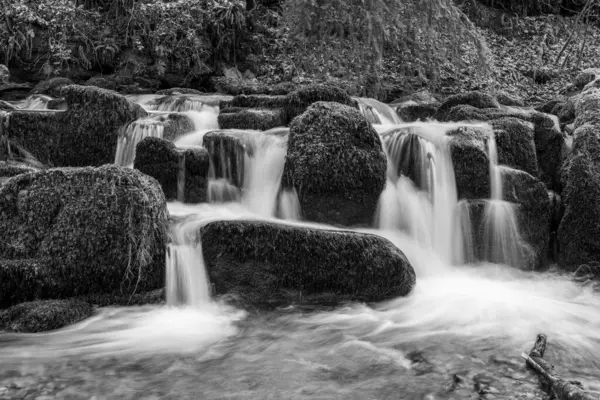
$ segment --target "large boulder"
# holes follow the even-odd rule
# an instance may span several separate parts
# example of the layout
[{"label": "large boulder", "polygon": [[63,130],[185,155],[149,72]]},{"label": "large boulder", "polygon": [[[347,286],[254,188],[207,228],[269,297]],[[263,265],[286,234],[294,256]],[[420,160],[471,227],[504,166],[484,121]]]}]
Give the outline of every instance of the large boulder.
[{"label": "large boulder", "polygon": [[338,103],[328,102],[317,102],[309,107],[306,112],[292,121],[283,176],[283,188],[295,188],[298,193],[303,217],[308,220],[340,225],[358,225],[367,226],[371,224],[376,210],[378,199],[385,185],[387,164],[380,137],[372,126],[358,110]]},{"label": "large boulder", "polygon": [[92,293],[115,293],[130,294],[158,288],[164,284],[164,262],[167,233],[167,214],[164,194],[155,180],[134,170],[107,165],[100,167],[53,169],[18,175],[7,181],[0,189],[0,307],[35,299],[61,298]]},{"label": "large boulder", "polygon": [[203,147],[179,149],[173,143],[163,139],[153,137],[149,137],[142,140],[136,147],[136,155],[134,163],[134,167],[143,173],[156,179],[160,184],[168,201],[178,200],[191,203],[205,202],[207,198],[208,173],[210,164],[208,152]]},{"label": "large boulder", "polygon": [[559,259],[559,265],[566,270],[573,271],[580,265],[600,260],[600,126],[584,125],[575,130],[572,150],[565,163],[562,176],[564,184],[562,195],[564,214],[558,229]]},{"label": "large boulder", "polygon": [[15,305],[4,311],[0,310],[0,327],[10,331],[19,332],[39,332],[57,329],[80,321],[92,315],[93,309],[90,303],[84,301],[73,299],[66,300],[38,300]]},{"label": "large boulder", "polygon": [[298,302],[320,302],[335,303],[343,301],[379,301],[409,294],[415,283],[415,273],[404,254],[388,240],[375,235],[345,231],[325,230],[292,226],[260,221],[216,221],[201,228],[202,250],[210,279],[218,293],[234,293],[240,295],[248,302],[255,304],[282,304]]},{"label": "large boulder", "polygon": [[358,110],[358,103],[342,89],[336,86],[328,84],[314,84],[296,90],[288,94],[286,100],[285,112],[289,121],[305,112],[310,105],[316,102],[334,102],[357,108]]},{"label": "large boulder", "polygon": [[93,87],[71,85],[63,88],[61,92],[68,105],[68,110],[63,112],[45,112],[41,113],[17,111],[11,113],[7,130],[8,138],[26,149],[44,164],[54,166],[96,166],[113,162],[120,128],[130,122],[148,115],[140,106],[129,101],[124,97],[114,92]]}]

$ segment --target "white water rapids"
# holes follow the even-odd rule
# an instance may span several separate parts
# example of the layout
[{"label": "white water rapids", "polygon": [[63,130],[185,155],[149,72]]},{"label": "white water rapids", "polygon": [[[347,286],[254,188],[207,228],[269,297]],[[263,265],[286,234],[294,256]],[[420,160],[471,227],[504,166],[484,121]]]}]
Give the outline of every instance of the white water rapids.
[{"label": "white water rapids", "polygon": [[[501,399],[544,398],[535,376],[525,370],[519,353],[530,349],[538,332],[547,334],[549,348],[546,356],[563,376],[579,378],[588,390],[600,391],[600,293],[590,285],[579,284],[558,273],[532,273],[500,264],[474,263],[463,238],[470,218],[460,211],[445,133],[453,126],[444,124],[416,124],[379,127],[389,160],[388,182],[380,201],[376,228],[360,230],[388,238],[405,253],[417,273],[417,284],[410,296],[376,304],[348,304],[334,308],[312,308],[290,307],[269,312],[242,311],[227,297],[213,299],[197,237],[198,228],[211,221],[227,219],[260,219],[272,222],[333,229],[302,221],[296,193],[278,193],[286,147],[286,135],[257,134],[253,156],[245,156],[244,181],[240,196],[233,201],[196,204],[169,203],[169,212],[176,218],[167,266],[166,306],[101,308],[93,318],[59,331],[42,334],[0,334],[0,392],[17,378],[43,386],[47,375],[71,388],[71,398],[142,398],[201,398],[263,399],[286,398],[358,399],[371,398],[436,399],[476,398],[483,391]],[[396,156],[419,153],[418,164],[398,167]],[[202,132],[181,139],[200,146]],[[415,167],[418,184],[403,174]],[[492,203],[503,197],[495,190]],[[511,206],[500,210],[510,216]]]}]

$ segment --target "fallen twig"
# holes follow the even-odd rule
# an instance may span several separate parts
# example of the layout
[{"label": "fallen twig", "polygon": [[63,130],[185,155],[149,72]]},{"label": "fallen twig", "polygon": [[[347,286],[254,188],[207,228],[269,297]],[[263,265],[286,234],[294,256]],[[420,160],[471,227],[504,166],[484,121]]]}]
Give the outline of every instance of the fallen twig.
[{"label": "fallen twig", "polygon": [[542,358],[546,349],[546,335],[539,334],[534,345],[528,356],[525,352],[521,354],[526,361],[527,365],[533,369],[538,374],[543,385],[547,387],[547,391],[555,396],[559,400],[600,400],[600,398],[585,391],[581,388],[579,383],[564,380],[554,372],[554,367]]}]

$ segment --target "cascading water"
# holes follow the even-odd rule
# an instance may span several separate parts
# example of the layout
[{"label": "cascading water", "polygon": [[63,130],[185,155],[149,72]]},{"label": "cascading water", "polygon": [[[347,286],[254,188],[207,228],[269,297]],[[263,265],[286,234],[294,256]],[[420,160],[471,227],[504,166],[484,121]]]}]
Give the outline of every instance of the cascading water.
[{"label": "cascading water", "polygon": [[[499,265],[453,266],[460,261],[475,262],[473,250],[469,202],[458,201],[446,134],[454,125],[428,123],[379,128],[388,158],[388,184],[381,198],[377,229],[360,230],[385,237],[403,251],[417,273],[417,284],[410,296],[378,304],[347,304],[334,308],[313,308],[311,313],[293,307],[245,315],[211,299],[199,235],[201,226],[211,221],[227,219],[258,219],[274,222],[274,206],[285,139],[284,131],[279,141],[257,135],[250,157],[244,156],[243,197],[225,204],[168,204],[170,215],[175,221],[167,257],[167,306],[99,308],[95,317],[63,330],[39,335],[0,334],[0,397],[15,398],[51,395],[57,398],[140,398],[323,398],[334,399],[361,398],[458,399],[489,397],[506,400],[518,398],[542,399],[538,379],[524,367],[519,352],[529,350],[538,332],[549,335],[548,357],[567,378],[576,377],[590,390],[600,391],[600,344],[599,295],[592,285],[582,285],[556,273],[537,274]],[[299,215],[295,191],[281,191],[277,216]],[[498,166],[490,150],[494,192],[490,203],[502,199],[501,176],[511,170]],[[278,222],[327,229],[332,227],[293,221]]]},{"label": "cascading water", "polygon": [[516,206],[504,200],[502,179],[503,173],[510,173],[512,169],[499,166],[495,136],[490,132],[488,143],[488,154],[490,167],[491,200],[486,203],[483,223],[484,227],[483,238],[483,260],[495,263],[504,264],[521,268],[526,267],[528,254],[530,250],[526,243],[521,239],[516,212]]},{"label": "cascading water", "polygon": [[135,151],[137,144],[147,137],[152,137],[163,138],[164,132],[164,126],[162,122],[152,117],[139,119],[129,124],[119,135],[115,159],[115,164],[119,166],[129,167],[133,167],[135,156]]},{"label": "cascading water", "polygon": [[359,97],[355,99],[358,103],[361,113],[373,124],[393,125],[402,123],[402,121],[393,108],[386,104],[371,98],[365,98]]},{"label": "cascading water", "polygon": [[420,244],[431,249],[447,263],[461,263],[464,258],[461,239],[462,235],[461,221],[457,216],[457,195],[453,169],[447,139],[445,135],[451,126],[439,124],[411,124],[397,127],[381,134],[388,160],[388,180],[379,204],[377,222],[377,226],[382,229],[397,229],[406,232]]}]

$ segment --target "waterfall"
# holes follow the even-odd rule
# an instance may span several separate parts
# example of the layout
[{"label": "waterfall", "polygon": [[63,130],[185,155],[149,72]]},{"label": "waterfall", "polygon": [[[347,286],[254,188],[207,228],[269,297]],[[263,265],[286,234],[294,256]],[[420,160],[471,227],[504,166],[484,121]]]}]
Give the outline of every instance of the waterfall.
[{"label": "waterfall", "polygon": [[277,201],[287,148],[287,137],[283,137],[275,136],[263,133],[259,133],[253,136],[254,140],[254,150],[252,155],[246,157],[247,166],[245,167],[244,184],[242,202],[251,211],[259,215],[267,217],[275,215]]},{"label": "waterfall", "polygon": [[296,221],[301,220],[301,207],[297,192],[295,188],[290,189],[285,189],[281,191],[279,201],[279,213],[280,218],[287,220],[294,220]]},{"label": "waterfall", "polygon": [[164,132],[164,123],[152,117],[145,117],[137,120],[131,123],[119,134],[115,159],[115,164],[119,166],[133,167],[135,156],[135,152],[137,144],[147,137],[152,137],[163,138]]},{"label": "waterfall", "polygon": [[172,306],[183,305],[198,307],[210,302],[210,288],[200,242],[196,235],[202,224],[196,220],[179,222],[171,229],[173,243],[168,246],[166,261],[166,296],[167,304]]},{"label": "waterfall", "polygon": [[417,242],[430,249],[448,264],[459,263],[464,261],[461,221],[457,216],[458,203],[454,173],[446,132],[450,127],[440,124],[411,124],[413,125],[398,126],[381,134],[388,161],[388,180],[379,202],[376,224],[380,229],[404,231]]},{"label": "waterfall", "polygon": [[529,249],[526,243],[522,240],[519,229],[516,211],[516,205],[504,200],[502,178],[503,174],[512,172],[510,168],[503,167],[498,164],[497,146],[494,133],[490,132],[488,143],[488,151],[490,175],[491,198],[486,204],[483,221],[483,260],[495,263],[508,265],[522,268],[526,266]]},{"label": "waterfall", "polygon": [[386,104],[371,98],[365,98],[359,97],[354,99],[358,102],[360,112],[373,124],[393,125],[402,123],[402,121],[393,108]]}]

